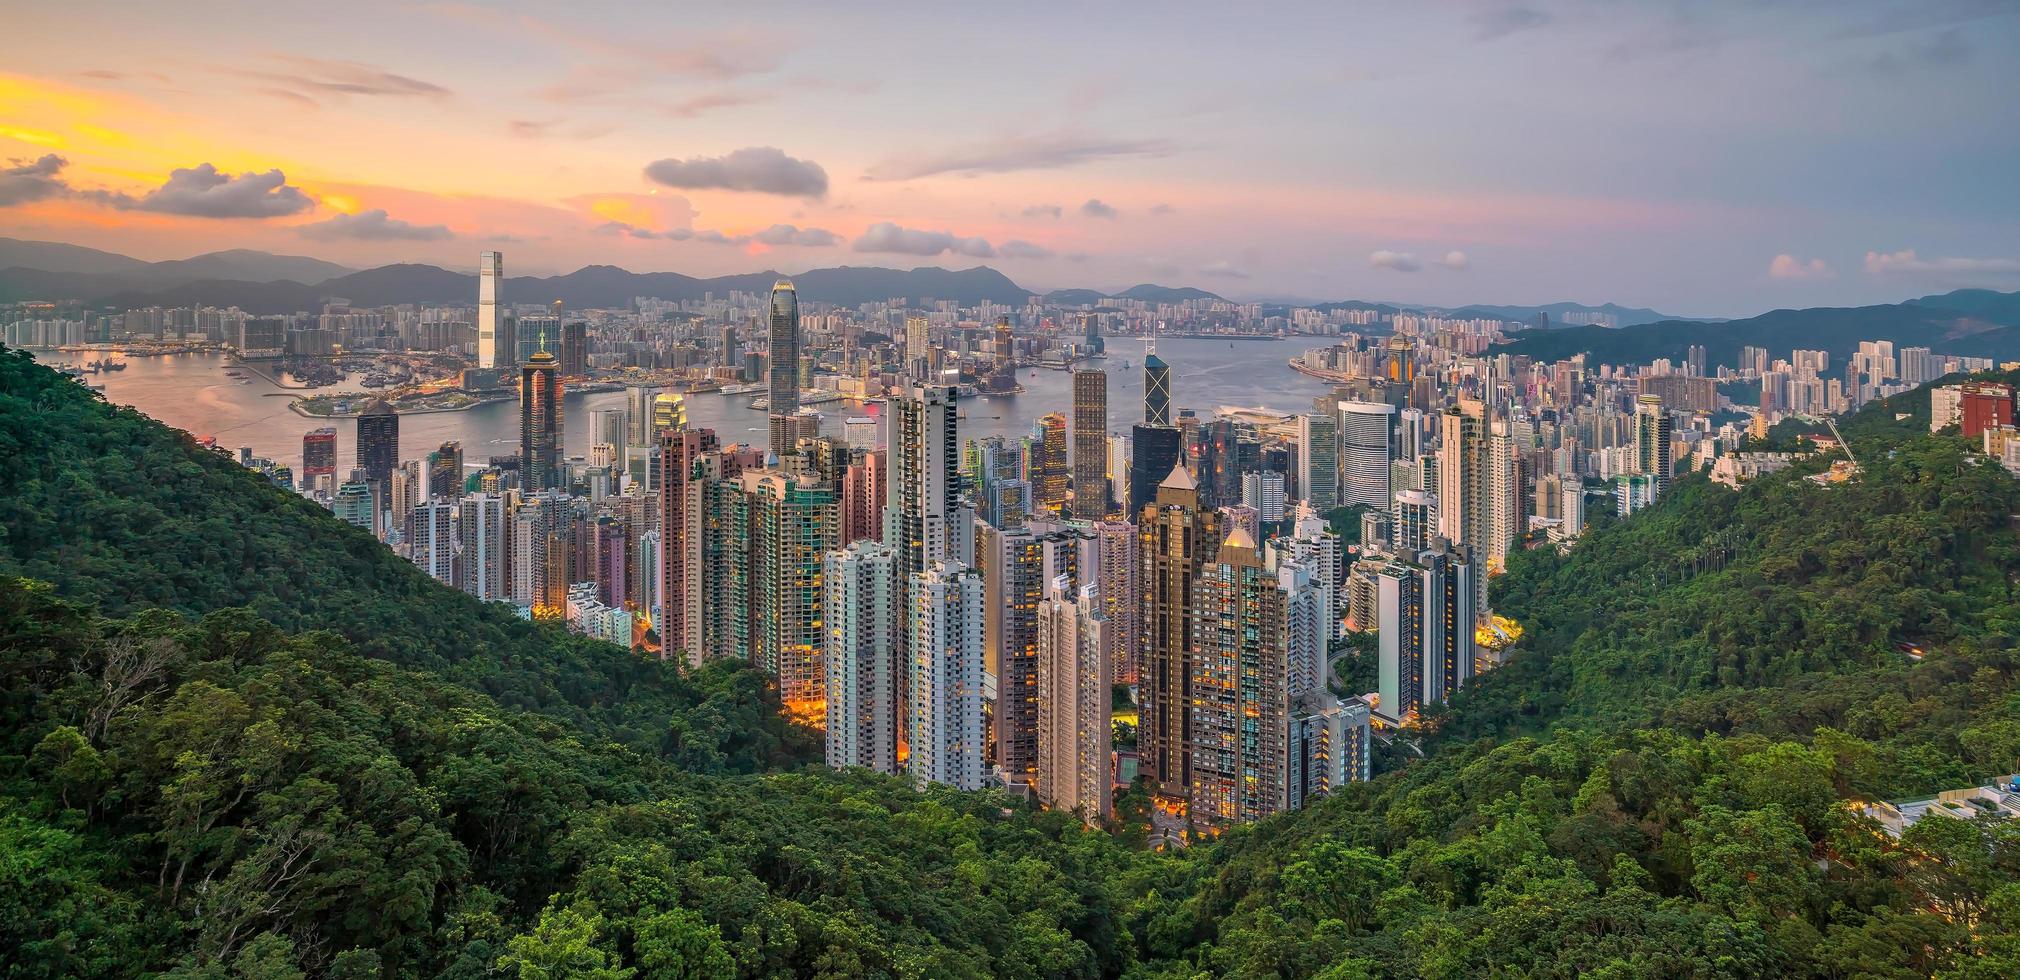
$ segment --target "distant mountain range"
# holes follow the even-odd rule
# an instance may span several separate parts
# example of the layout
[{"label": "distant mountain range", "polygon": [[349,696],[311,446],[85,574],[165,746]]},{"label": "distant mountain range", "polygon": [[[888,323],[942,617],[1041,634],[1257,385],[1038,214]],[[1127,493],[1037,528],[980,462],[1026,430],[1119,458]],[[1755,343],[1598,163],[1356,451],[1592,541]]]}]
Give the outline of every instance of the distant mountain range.
[{"label": "distant mountain range", "polygon": [[1614,364],[1643,363],[1662,356],[1681,362],[1692,344],[1705,346],[1710,363],[1736,363],[1741,346],[1762,346],[1782,357],[1795,348],[1826,350],[1836,364],[1855,351],[1860,340],[1885,340],[1901,347],[1923,346],[1944,354],[2001,358],[2020,357],[2020,294],[1977,290],[1960,290],[1899,303],[1849,308],[1784,309],[1738,320],[1711,322],[1672,319],[1616,329],[1590,326],[1526,331],[1494,349],[1550,362],[1584,352],[1592,362]]},{"label": "distant mountain range", "polygon": [[1560,302],[1535,306],[1475,304],[1444,311],[1448,316],[1465,319],[1486,318],[1527,322],[1533,320],[1539,313],[1547,314],[1553,325],[1564,325],[1568,314],[1603,314],[1613,317],[1616,328],[1667,321],[1715,322],[1715,318],[1689,318],[1670,316],[1651,309],[1625,307],[1610,302],[1595,306],[1572,302]]},{"label": "distant mountain range", "polygon": [[261,282],[288,280],[300,282],[319,282],[357,271],[349,267],[311,257],[282,255],[242,249],[213,252],[178,260],[148,262],[118,254],[69,244],[0,238],[0,269],[31,269],[60,275],[79,274],[124,277],[136,282],[177,283],[204,279]]}]

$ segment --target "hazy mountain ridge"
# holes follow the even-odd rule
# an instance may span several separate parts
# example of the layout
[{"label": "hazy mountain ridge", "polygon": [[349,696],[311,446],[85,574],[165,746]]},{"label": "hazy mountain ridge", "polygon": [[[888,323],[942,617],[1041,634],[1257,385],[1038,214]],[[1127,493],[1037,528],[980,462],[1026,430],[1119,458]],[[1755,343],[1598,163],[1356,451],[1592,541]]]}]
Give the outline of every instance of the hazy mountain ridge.
[{"label": "hazy mountain ridge", "polygon": [[1681,362],[1692,344],[1705,346],[1710,363],[1735,363],[1742,346],[1763,346],[1779,357],[1796,348],[1826,350],[1836,363],[1857,349],[1858,342],[1872,340],[1891,341],[1898,347],[1925,346],[1938,353],[1999,358],[2020,357],[2020,293],[1960,290],[1892,304],[1842,308],[1782,309],[1747,318],[1714,323],[1675,319],[1615,329],[1591,326],[1524,332],[1494,349],[1550,362],[1583,353],[1597,363],[1643,363],[1662,356]]}]

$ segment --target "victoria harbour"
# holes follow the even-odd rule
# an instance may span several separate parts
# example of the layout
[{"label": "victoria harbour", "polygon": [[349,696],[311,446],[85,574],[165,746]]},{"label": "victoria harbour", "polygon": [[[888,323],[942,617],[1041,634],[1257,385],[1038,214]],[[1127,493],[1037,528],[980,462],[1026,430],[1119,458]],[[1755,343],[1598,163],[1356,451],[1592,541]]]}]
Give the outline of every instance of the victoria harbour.
[{"label": "victoria harbour", "polygon": [[[252,371],[241,378],[226,375],[235,365],[225,355],[200,353],[153,357],[109,356],[127,368],[90,377],[109,401],[129,407],[226,448],[249,447],[256,454],[299,468],[303,432],[328,424],[337,428],[340,460],[350,460],[355,442],[355,417],[312,419],[289,409],[301,389],[283,387]],[[1285,361],[1301,348],[1296,337],[1283,342],[1239,342],[1187,338],[1157,340],[1154,349],[1178,378],[1173,403],[1207,417],[1222,407],[1260,408],[1288,414],[1306,410],[1327,385],[1289,369]],[[510,399],[456,411],[402,415],[401,455],[421,455],[445,441],[460,440],[471,464],[515,452],[519,443],[519,405]],[[1018,379],[1026,390],[1016,395],[982,395],[962,400],[962,433],[974,437],[1024,435],[1046,413],[1065,411],[1072,401],[1070,372],[1026,368]],[[1132,337],[1108,338],[1108,358],[1083,364],[1108,373],[1110,430],[1120,432],[1141,419],[1143,340]],[[686,404],[690,425],[714,428],[726,442],[764,443],[767,414],[750,406],[751,395],[688,394]],[[592,412],[626,408],[622,390],[565,395],[565,452],[578,457],[590,451]],[[823,432],[839,434],[846,417],[873,413],[874,405],[836,403],[822,407]],[[53,366],[80,365],[106,355],[95,352],[39,351],[36,358]],[[351,382],[334,390],[364,391]]]}]

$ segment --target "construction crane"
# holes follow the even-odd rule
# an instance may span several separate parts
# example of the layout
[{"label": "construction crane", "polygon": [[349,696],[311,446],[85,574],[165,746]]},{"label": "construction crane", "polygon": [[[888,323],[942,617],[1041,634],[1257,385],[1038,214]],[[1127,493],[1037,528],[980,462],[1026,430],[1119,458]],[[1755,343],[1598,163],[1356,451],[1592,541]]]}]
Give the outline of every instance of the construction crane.
[{"label": "construction crane", "polygon": [[1834,417],[1828,415],[1818,416],[1805,413],[1790,413],[1791,417],[1813,424],[1820,422],[1827,426],[1840,447],[1845,451],[1848,459],[1856,469],[1858,463],[1847,441],[1842,435],[1835,423]]}]

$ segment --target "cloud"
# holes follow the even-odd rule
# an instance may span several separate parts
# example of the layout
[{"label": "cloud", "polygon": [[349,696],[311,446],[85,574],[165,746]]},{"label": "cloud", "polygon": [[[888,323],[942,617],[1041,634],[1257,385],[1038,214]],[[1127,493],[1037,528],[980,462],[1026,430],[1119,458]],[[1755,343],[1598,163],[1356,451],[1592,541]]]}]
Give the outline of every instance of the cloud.
[{"label": "cloud", "polygon": [[759,104],[768,101],[773,97],[767,93],[745,92],[720,92],[704,94],[660,105],[659,110],[662,115],[674,118],[693,118],[713,110]]},{"label": "cloud", "polygon": [[793,245],[817,247],[839,244],[840,238],[832,232],[818,228],[798,228],[790,224],[775,224],[750,236],[753,240],[770,245]]},{"label": "cloud", "polygon": [[384,209],[373,209],[352,214],[339,214],[325,221],[300,226],[299,232],[307,237],[323,240],[351,239],[373,241],[439,241],[454,238],[453,233],[444,225],[417,225],[390,217]]},{"label": "cloud", "polygon": [[1021,240],[1010,240],[1005,242],[999,247],[998,252],[1003,258],[1024,259],[1037,259],[1048,258],[1054,255],[1053,251],[1045,247]]},{"label": "cloud", "polygon": [[1553,22],[1554,17],[1547,12],[1524,6],[1514,5],[1478,11],[1469,18],[1474,26],[1476,39],[1485,41],[1498,39],[1519,32],[1541,28]]},{"label": "cloud", "polygon": [[993,257],[998,253],[984,238],[959,236],[949,232],[908,229],[889,222],[881,222],[871,226],[851,244],[852,251],[873,252],[928,256],[950,253],[983,258]]},{"label": "cloud", "polygon": [[1867,252],[1863,267],[1869,275],[1985,274],[2000,275],[2020,274],[2020,258],[1997,257],[1987,258],[1943,257],[1921,258],[1914,249],[1908,249],[1889,253]]},{"label": "cloud", "polygon": [[1436,260],[1436,264],[1453,271],[1463,271],[1470,268],[1470,258],[1465,252],[1456,250],[1446,252],[1444,256]]},{"label": "cloud", "polygon": [[55,154],[48,154],[32,161],[16,159],[8,161],[12,166],[0,169],[0,208],[68,195],[71,189],[59,174],[67,165],[67,160]]},{"label": "cloud", "polygon": [[679,227],[658,231],[614,219],[592,228],[595,233],[618,235],[638,239],[675,241],[736,246],[758,243],[763,245],[818,247],[839,244],[840,236],[821,228],[800,228],[790,224],[776,224],[754,233],[733,235],[717,230]]},{"label": "cloud", "polygon": [[1107,159],[1127,157],[1161,157],[1176,152],[1179,147],[1169,140],[1087,136],[1065,132],[1028,137],[1000,139],[958,147],[936,154],[924,153],[904,155],[875,165],[864,175],[866,180],[897,181],[942,174],[965,176],[1060,168]]},{"label": "cloud", "polygon": [[666,186],[689,189],[719,189],[815,198],[825,197],[829,180],[824,169],[814,162],[796,159],[773,147],[749,147],[736,150],[723,157],[659,160],[646,165],[646,177]]},{"label": "cloud", "polygon": [[164,185],[137,199],[128,194],[96,191],[81,195],[121,210],[136,210],[208,218],[264,218],[288,216],[312,210],[316,203],[298,188],[287,184],[285,176],[279,169],[233,176],[219,171],[208,162],[195,167],[174,169]]},{"label": "cloud", "polygon": [[1249,273],[1224,260],[1218,260],[1207,265],[1199,270],[1200,275],[1224,278],[1239,279],[1249,279]]},{"label": "cloud", "polygon": [[278,59],[287,70],[238,70],[236,74],[267,81],[306,98],[312,95],[446,99],[454,93],[442,86],[360,62],[291,56]]},{"label": "cloud", "polygon": [[1056,219],[1062,217],[1064,211],[1060,205],[1033,205],[1023,209],[1021,213],[1024,217],[1030,218],[1043,217],[1050,217]]},{"label": "cloud", "polygon": [[1804,260],[1787,253],[1779,254],[1771,261],[1768,273],[1769,278],[1777,280],[1805,280],[1831,278],[1834,274],[1824,259],[1818,258]]},{"label": "cloud", "polygon": [[1089,199],[1080,207],[1079,211],[1083,216],[1104,219],[1116,219],[1120,213],[1113,207],[1098,199]]},{"label": "cloud", "polygon": [[1418,259],[1413,253],[1383,249],[1372,252],[1369,257],[1369,262],[1374,268],[1400,272],[1414,272],[1422,268]]},{"label": "cloud", "polygon": [[1177,208],[1167,203],[1159,203],[1150,208],[1150,213],[1154,215],[1168,215],[1176,213]]}]

